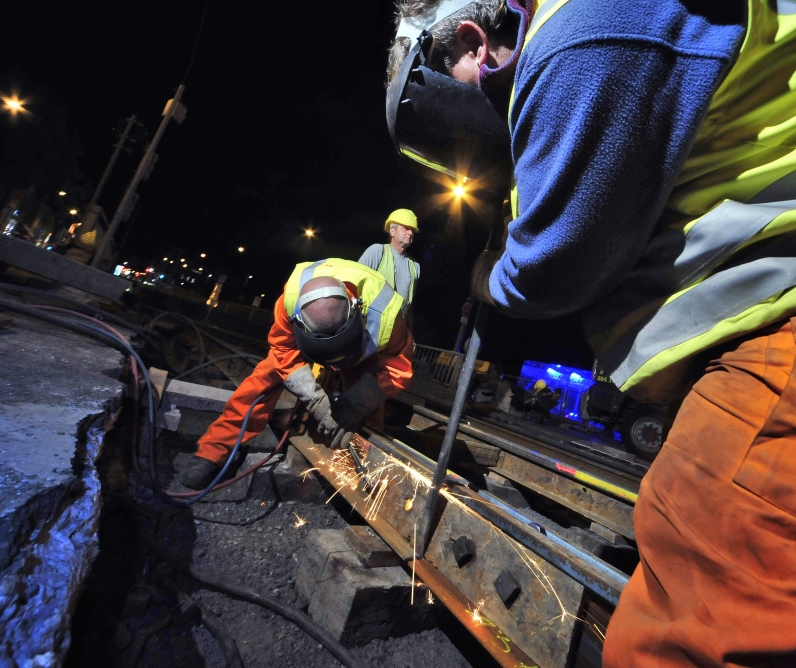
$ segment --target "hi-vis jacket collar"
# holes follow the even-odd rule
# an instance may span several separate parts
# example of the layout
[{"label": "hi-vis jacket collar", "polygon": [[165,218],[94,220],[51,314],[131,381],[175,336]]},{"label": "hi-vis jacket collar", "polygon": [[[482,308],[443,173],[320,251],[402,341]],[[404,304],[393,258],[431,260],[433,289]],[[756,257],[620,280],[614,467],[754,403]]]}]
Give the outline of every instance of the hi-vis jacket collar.
[{"label": "hi-vis jacket collar", "polygon": [[433,26],[475,1],[473,0],[444,0],[440,4],[421,15],[403,18],[400,23],[395,38],[406,37],[413,39],[417,38],[424,30],[428,30]]}]

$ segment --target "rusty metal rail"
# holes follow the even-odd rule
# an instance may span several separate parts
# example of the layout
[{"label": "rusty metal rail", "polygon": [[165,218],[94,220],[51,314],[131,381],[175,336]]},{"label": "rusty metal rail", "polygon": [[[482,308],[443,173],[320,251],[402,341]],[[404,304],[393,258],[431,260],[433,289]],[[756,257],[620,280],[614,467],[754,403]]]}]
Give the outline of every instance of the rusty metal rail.
[{"label": "rusty metal rail", "polygon": [[[357,486],[344,484],[335,486],[337,491],[368,523],[411,569],[413,558],[415,572],[422,581],[484,647],[503,668],[540,668],[485,612],[476,616],[472,613],[480,606],[462,593],[428,558],[415,558],[413,546],[406,538],[386,517],[386,513],[369,513],[367,495]],[[291,437],[291,442],[329,483],[337,479],[337,473],[329,460],[326,448],[316,446],[308,436]]]}]

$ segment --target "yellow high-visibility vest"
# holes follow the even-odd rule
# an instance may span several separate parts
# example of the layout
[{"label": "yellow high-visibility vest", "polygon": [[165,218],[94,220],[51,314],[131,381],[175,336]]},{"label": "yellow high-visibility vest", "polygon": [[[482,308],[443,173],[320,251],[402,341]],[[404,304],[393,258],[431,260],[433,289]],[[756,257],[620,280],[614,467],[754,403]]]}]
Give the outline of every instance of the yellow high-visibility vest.
[{"label": "yellow high-visibility vest", "polygon": [[383,276],[366,266],[352,261],[334,258],[298,264],[287,281],[284,293],[284,304],[288,316],[297,315],[297,304],[300,292],[305,283],[311,279],[322,276],[330,276],[356,287],[357,296],[362,300],[362,315],[368,335],[364,344],[362,360],[369,357],[385,347],[389,343],[396,317],[400,316],[403,300],[388,284]]},{"label": "yellow high-visibility vest", "polygon": [[[667,399],[664,384],[670,385],[689,358],[716,345],[796,314],[796,194],[796,3],[791,0],[748,0],[747,32],[737,58],[711,100],[708,111],[664,211],[662,221],[649,243],[643,270],[633,271],[610,297],[587,311],[585,319],[588,337],[600,363],[620,389],[648,400]],[[569,0],[541,0],[526,37],[525,48],[549,18]],[[670,293],[652,301],[640,289],[651,281],[672,286]],[[514,218],[518,215],[519,204],[516,185],[511,195]]]}]

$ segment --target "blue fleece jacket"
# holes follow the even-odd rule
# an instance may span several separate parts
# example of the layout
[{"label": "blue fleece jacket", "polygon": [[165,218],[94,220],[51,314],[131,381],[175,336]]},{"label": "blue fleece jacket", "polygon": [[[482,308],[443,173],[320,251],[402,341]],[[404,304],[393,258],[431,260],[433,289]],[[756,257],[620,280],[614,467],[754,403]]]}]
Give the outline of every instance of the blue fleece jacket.
[{"label": "blue fleece jacket", "polygon": [[520,56],[515,77],[516,95],[510,119],[515,177],[519,195],[519,215],[510,225],[506,250],[491,273],[491,295],[507,314],[535,320],[569,313],[599,302],[631,272],[652,235],[715,91],[739,49],[745,32],[745,0],[570,0],[543,25]]}]

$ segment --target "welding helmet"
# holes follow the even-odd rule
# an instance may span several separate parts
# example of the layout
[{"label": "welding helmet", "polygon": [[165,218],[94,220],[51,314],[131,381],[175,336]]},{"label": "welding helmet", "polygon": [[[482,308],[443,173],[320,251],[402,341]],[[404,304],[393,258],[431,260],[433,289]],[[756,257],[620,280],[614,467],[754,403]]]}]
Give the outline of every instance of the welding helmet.
[{"label": "welding helmet", "polygon": [[[362,356],[366,331],[361,310],[361,299],[351,298],[341,282],[341,286],[329,286],[310,291],[298,299],[294,313],[290,319],[297,345],[304,358],[310,362],[337,368],[344,368],[356,364]],[[302,320],[301,309],[314,301],[329,297],[343,297],[348,305],[348,313],[345,321],[334,333],[319,333],[311,331]]]},{"label": "welding helmet", "polygon": [[398,152],[430,168],[446,173],[461,182],[474,180],[503,187],[508,181],[511,168],[510,136],[506,119],[501,116],[487,95],[481,89],[458,81],[452,77],[429,69],[434,43],[432,34],[423,29],[388,89],[386,110],[389,132]]}]

